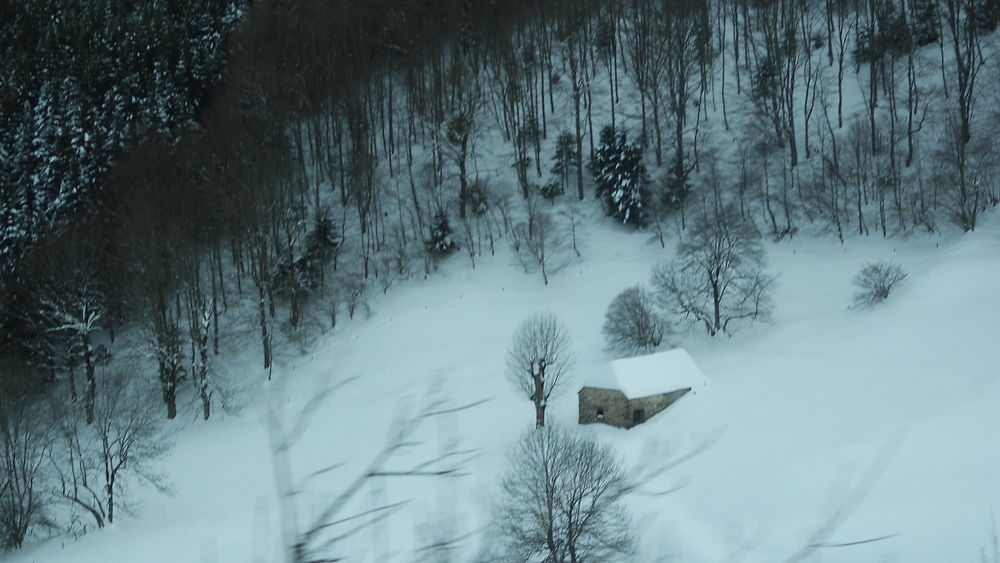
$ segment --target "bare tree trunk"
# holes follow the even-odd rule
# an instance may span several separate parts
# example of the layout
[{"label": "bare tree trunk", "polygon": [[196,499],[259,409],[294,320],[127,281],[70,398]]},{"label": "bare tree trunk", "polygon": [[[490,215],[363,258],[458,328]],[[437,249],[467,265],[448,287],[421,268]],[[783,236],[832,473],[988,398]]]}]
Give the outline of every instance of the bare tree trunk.
[{"label": "bare tree trunk", "polygon": [[534,406],[535,406],[535,421],[536,427],[545,427],[545,405],[540,402],[536,402]]},{"label": "bare tree trunk", "polygon": [[94,423],[94,413],[96,394],[96,381],[95,368],[91,341],[88,332],[82,333],[83,361],[85,367],[86,379],[86,386],[84,399],[84,403],[86,422],[88,425]]},{"label": "bare tree trunk", "polygon": [[258,283],[258,315],[261,332],[261,338],[263,353],[263,368],[269,370],[272,362],[271,349],[271,341],[267,323],[266,307],[263,283]]},{"label": "bare tree trunk", "polygon": [[575,116],[576,157],[577,187],[577,195],[579,200],[583,201],[585,197],[583,181],[583,155],[582,151],[583,135],[581,120],[581,115],[580,100],[581,94],[577,76],[575,70],[572,75]]}]

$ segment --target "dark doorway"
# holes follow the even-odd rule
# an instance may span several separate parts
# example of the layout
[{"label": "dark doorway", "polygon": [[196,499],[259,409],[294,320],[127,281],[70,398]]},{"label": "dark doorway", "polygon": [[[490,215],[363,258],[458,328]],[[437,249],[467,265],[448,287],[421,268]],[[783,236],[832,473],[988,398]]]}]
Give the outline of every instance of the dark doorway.
[{"label": "dark doorway", "polygon": [[635,409],[633,412],[633,425],[639,424],[645,421],[645,416],[644,409]]},{"label": "dark doorway", "polygon": [[597,409],[596,415],[596,419],[599,421],[603,421],[604,419],[604,410],[602,409]]}]

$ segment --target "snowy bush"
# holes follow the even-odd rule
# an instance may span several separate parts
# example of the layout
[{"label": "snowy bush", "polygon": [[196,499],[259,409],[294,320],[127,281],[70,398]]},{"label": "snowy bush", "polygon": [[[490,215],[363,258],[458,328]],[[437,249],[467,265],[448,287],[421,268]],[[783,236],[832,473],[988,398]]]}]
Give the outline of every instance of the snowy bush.
[{"label": "snowy bush", "polygon": [[897,264],[885,261],[879,262],[866,263],[855,277],[853,282],[857,289],[854,298],[854,306],[869,306],[874,305],[886,299],[897,285],[907,277],[908,273]]},{"label": "snowy bush", "polygon": [[563,185],[558,182],[553,181],[542,185],[539,189],[541,196],[550,201],[564,193]]},{"label": "snowy bush", "polygon": [[477,216],[483,216],[489,209],[489,186],[487,182],[483,180],[476,180],[469,185],[468,189],[467,204],[472,213]]},{"label": "snowy bush", "polygon": [[602,331],[610,348],[616,351],[628,354],[634,354],[640,351],[654,349],[662,343],[665,331],[663,322],[654,307],[652,298],[648,291],[639,284],[621,291],[612,301],[607,310]]}]

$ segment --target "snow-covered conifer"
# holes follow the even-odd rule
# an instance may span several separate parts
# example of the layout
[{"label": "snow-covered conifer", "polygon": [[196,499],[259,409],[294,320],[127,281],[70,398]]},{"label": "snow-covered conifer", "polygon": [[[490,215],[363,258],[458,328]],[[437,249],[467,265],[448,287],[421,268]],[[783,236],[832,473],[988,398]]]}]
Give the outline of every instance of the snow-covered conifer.
[{"label": "snow-covered conifer", "polygon": [[646,222],[646,207],[650,205],[649,177],[642,161],[643,152],[640,145],[628,142],[627,132],[618,132],[610,127],[605,127],[601,133],[601,144],[596,150],[592,160],[592,171],[597,187],[597,196],[604,204],[606,213],[624,224],[643,226]]},{"label": "snow-covered conifer", "polygon": [[456,249],[456,244],[452,238],[453,230],[450,224],[447,214],[443,209],[435,213],[434,219],[431,225],[430,237],[427,243],[427,250],[433,254],[446,254]]}]

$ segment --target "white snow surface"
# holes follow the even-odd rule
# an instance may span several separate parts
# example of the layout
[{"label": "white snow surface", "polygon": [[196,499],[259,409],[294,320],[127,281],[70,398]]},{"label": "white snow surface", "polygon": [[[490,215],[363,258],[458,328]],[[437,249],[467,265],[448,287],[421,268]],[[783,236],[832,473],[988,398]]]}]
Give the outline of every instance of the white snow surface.
[{"label": "white snow surface", "polygon": [[[731,337],[708,338],[698,331],[672,336],[712,378],[712,385],[630,432],[594,424],[579,429],[618,448],[631,469],[653,475],[643,489],[672,493],[629,497],[641,548],[636,561],[767,563],[799,559],[826,562],[975,562],[990,539],[990,516],[1000,510],[1000,446],[1000,373],[995,356],[1000,337],[1000,215],[992,211],[974,233],[902,238],[849,238],[846,242],[801,236],[768,247],[772,271],[780,276],[774,324],[758,325]],[[504,351],[519,320],[540,308],[552,311],[570,326],[578,357],[578,382],[605,368],[610,360],[600,332],[605,307],[621,289],[647,279],[651,266],[673,253],[639,235],[591,217],[583,259],[553,277],[549,285],[523,273],[509,254],[483,260],[474,270],[455,255],[433,277],[401,285],[373,302],[373,315],[346,322],[314,342],[305,354],[289,343],[278,349],[278,364],[268,385],[253,340],[224,367],[245,381],[247,406],[239,413],[197,422],[193,403],[165,468],[175,487],[172,497],[142,491],[140,512],[78,539],[44,542],[11,555],[12,563],[196,562],[235,563],[279,561],[281,536],[264,405],[270,401],[296,413],[320,391],[357,375],[320,404],[292,452],[293,472],[299,479],[338,463],[344,464],[306,481],[298,498],[299,522],[307,522],[377,454],[395,418],[433,393],[456,405],[488,398],[489,402],[423,426],[417,453],[395,461],[400,467],[457,443],[479,452],[462,477],[453,479],[384,478],[365,486],[355,509],[409,500],[402,512],[354,537],[337,555],[350,554],[349,561],[414,561],[422,558],[419,548],[439,537],[465,537],[452,560],[471,561],[486,545],[499,477],[512,444],[534,422],[531,402],[513,392],[504,376]],[[910,277],[883,303],[871,309],[851,309],[851,279],[863,262],[891,258],[909,271]],[[575,387],[549,407],[549,422],[570,425],[576,420]],[[663,473],[654,471],[696,453]]]},{"label": "white snow surface", "polygon": [[632,399],[684,389],[700,389],[708,385],[708,380],[684,349],[677,348],[671,350],[611,361],[607,369],[600,371],[585,382],[583,386],[621,390],[627,398]]}]

